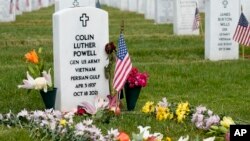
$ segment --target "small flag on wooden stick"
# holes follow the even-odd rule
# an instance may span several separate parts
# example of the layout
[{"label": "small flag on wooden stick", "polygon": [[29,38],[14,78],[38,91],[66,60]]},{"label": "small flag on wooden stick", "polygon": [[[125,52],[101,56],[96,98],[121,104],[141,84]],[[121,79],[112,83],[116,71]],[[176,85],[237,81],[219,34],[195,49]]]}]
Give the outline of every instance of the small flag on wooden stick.
[{"label": "small flag on wooden stick", "polygon": [[117,54],[115,70],[114,74],[113,87],[119,92],[120,92],[124,85],[130,72],[132,68],[132,64],[130,59],[129,54],[127,50],[123,34],[121,33],[119,38],[118,45],[118,50]]},{"label": "small flag on wooden stick", "polygon": [[243,11],[240,16],[240,17],[237,27],[233,36],[233,40],[234,40],[239,43],[244,45],[249,46],[250,44],[250,27],[248,22],[244,14],[243,15]]}]

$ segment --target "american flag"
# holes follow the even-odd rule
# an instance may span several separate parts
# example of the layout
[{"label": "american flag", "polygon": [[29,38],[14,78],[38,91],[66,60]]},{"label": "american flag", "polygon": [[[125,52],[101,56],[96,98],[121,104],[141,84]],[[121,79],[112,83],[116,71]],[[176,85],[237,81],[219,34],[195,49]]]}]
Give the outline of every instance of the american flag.
[{"label": "american flag", "polygon": [[113,87],[119,92],[123,87],[129,74],[132,69],[132,64],[130,59],[129,54],[127,50],[123,34],[120,34],[119,40],[118,43],[118,50],[117,54],[115,70],[114,74]]},{"label": "american flag", "polygon": [[13,14],[14,3],[13,0],[10,1],[9,14]]},{"label": "american flag", "polygon": [[193,28],[192,26],[193,31],[199,29],[200,21],[200,16],[198,8],[196,6],[195,12],[193,24]]},{"label": "american flag", "polygon": [[244,45],[249,46],[250,44],[250,27],[248,22],[244,14],[242,13],[241,13],[239,21],[235,32],[233,36],[233,40],[234,40],[239,43]]}]

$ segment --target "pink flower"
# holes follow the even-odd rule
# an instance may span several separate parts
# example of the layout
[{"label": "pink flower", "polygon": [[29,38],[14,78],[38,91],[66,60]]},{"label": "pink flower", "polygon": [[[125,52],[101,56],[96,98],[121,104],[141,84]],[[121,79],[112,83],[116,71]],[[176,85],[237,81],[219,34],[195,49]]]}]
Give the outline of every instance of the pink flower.
[{"label": "pink flower", "polygon": [[132,69],[127,79],[127,83],[128,83],[130,88],[139,87],[145,87],[147,84],[148,74],[146,73],[140,73],[137,68],[132,68]]}]

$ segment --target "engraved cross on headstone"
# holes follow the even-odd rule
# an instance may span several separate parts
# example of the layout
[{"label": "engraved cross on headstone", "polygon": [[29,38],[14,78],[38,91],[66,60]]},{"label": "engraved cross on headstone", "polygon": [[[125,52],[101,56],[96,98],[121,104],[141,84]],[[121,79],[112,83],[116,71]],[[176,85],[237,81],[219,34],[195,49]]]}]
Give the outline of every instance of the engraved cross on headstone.
[{"label": "engraved cross on headstone", "polygon": [[87,14],[85,13],[84,12],[80,18],[80,21],[82,21],[82,26],[85,27],[87,26],[87,21],[89,21],[89,16],[85,15]]},{"label": "engraved cross on headstone", "polygon": [[74,7],[78,7],[79,6],[79,2],[76,0],[74,0],[73,5]]},{"label": "engraved cross on headstone", "polygon": [[222,3],[224,6],[224,8],[227,8],[228,2],[227,0],[223,0]]}]

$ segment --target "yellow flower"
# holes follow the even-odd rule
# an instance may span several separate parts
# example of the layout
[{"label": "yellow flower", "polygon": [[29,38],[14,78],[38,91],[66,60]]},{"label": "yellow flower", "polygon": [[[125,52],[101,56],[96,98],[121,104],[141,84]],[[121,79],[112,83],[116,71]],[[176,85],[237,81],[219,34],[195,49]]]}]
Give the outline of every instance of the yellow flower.
[{"label": "yellow flower", "polygon": [[26,60],[35,64],[36,64],[40,61],[39,60],[38,56],[35,50],[33,50],[25,54],[25,56]]},{"label": "yellow flower", "polygon": [[189,113],[190,112],[189,103],[187,102],[183,103],[179,103],[176,110],[177,120],[179,122],[183,122],[183,121]]},{"label": "yellow flower", "polygon": [[166,137],[166,141],[172,141],[170,137]]},{"label": "yellow flower", "polygon": [[68,122],[64,119],[61,119],[60,121],[60,125],[65,126],[67,123]]},{"label": "yellow flower", "polygon": [[156,115],[156,119],[162,121],[160,120],[172,119],[173,118],[173,114],[171,112],[170,114],[170,109],[167,107],[158,106],[157,109]]},{"label": "yellow flower", "polygon": [[229,126],[235,124],[231,117],[226,117],[224,116],[222,121],[220,121],[220,124],[225,127],[227,128],[231,127]]},{"label": "yellow flower", "polygon": [[145,113],[150,113],[154,112],[154,102],[149,101],[147,102],[146,103],[142,108],[142,112]]}]

